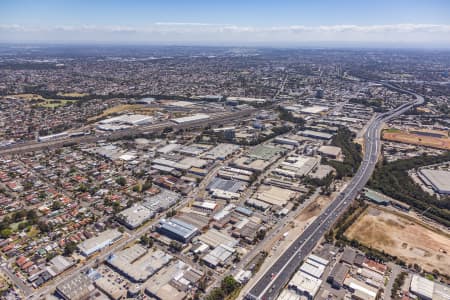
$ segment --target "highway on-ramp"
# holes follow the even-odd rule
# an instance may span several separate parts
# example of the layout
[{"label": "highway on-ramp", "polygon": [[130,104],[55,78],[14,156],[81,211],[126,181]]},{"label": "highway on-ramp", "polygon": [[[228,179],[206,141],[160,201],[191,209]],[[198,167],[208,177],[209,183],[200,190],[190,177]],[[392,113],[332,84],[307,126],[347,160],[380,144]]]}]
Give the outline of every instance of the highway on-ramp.
[{"label": "highway on-ramp", "polygon": [[327,232],[340,216],[350,205],[358,193],[363,189],[370,177],[376,165],[380,149],[380,133],[383,123],[402,114],[413,106],[422,104],[425,101],[423,97],[412,92],[385,84],[388,87],[415,96],[416,100],[412,103],[407,103],[389,111],[379,115],[371,121],[364,136],[365,142],[365,150],[363,160],[358,170],[348,185],[331,203],[305,230],[277,260],[272,264],[252,287],[249,292],[245,297],[247,299],[263,299],[268,300],[275,299],[305,258],[313,249],[325,232]]}]

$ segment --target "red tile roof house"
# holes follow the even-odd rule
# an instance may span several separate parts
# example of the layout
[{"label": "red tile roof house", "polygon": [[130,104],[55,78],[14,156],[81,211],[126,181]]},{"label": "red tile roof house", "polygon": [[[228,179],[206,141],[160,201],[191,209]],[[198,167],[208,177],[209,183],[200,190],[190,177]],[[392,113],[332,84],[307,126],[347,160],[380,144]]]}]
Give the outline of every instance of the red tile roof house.
[{"label": "red tile roof house", "polygon": [[21,256],[16,259],[16,264],[20,267],[22,267],[28,260],[29,259],[24,256]]},{"label": "red tile roof house", "polygon": [[2,248],[2,252],[6,253],[7,252],[13,249],[14,249],[15,245],[14,243],[11,243]]}]

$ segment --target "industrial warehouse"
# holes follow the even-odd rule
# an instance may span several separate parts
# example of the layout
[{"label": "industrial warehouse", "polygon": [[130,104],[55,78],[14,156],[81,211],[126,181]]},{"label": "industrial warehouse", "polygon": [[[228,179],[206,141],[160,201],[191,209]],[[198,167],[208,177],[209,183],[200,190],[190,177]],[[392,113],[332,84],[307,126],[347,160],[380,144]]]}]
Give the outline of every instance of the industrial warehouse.
[{"label": "industrial warehouse", "polygon": [[168,220],[164,219],[161,219],[157,227],[157,231],[162,234],[167,236],[180,242],[185,243],[189,242],[193,237],[199,233],[199,229],[194,226],[182,221],[174,218]]}]

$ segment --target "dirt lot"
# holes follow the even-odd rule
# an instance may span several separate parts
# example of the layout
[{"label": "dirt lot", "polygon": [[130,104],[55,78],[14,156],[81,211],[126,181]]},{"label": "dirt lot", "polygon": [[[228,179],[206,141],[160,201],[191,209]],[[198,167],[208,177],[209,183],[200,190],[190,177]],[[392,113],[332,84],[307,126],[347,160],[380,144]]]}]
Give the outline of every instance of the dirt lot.
[{"label": "dirt lot", "polygon": [[304,209],[299,215],[296,220],[302,222],[318,216],[323,209],[328,205],[331,200],[331,198],[326,196],[320,195],[312,202],[306,207]]},{"label": "dirt lot", "polygon": [[72,93],[57,93],[58,96],[65,97],[75,97],[79,98],[90,95],[86,93],[78,93],[74,92]]},{"label": "dirt lot", "polygon": [[14,95],[9,95],[10,97],[14,97],[18,99],[27,100],[40,100],[45,99],[41,96],[36,94],[18,94]]},{"label": "dirt lot", "polygon": [[450,268],[450,233],[441,231],[433,228],[409,216],[399,213],[380,209],[370,206],[345,233],[346,237],[350,239],[356,239],[365,245],[384,251],[389,254],[399,257],[407,263],[418,263],[424,270],[431,271],[436,268],[443,273],[447,273]]},{"label": "dirt lot", "polygon": [[441,138],[421,135],[400,131],[388,130],[383,132],[382,137],[386,140],[404,143],[416,145],[428,146],[433,148],[450,150],[450,138]]}]

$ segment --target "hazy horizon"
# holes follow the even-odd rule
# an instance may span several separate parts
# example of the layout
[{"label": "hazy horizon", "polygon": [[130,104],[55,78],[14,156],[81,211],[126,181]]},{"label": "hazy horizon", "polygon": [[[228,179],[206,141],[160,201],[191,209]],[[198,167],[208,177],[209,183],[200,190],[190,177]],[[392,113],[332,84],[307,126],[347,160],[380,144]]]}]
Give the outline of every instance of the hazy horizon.
[{"label": "hazy horizon", "polygon": [[297,1],[232,1],[213,3],[202,0],[185,2],[180,0],[147,2],[134,0],[125,2],[117,1],[66,1],[44,0],[40,1],[20,0],[5,0],[0,3],[0,42],[5,43],[123,44],[136,45],[144,44],[214,46],[259,46],[278,47],[319,46],[346,47],[350,45],[355,47],[418,48],[450,48],[450,2],[440,0],[422,1],[418,0],[378,1],[359,1],[355,0],[339,1],[321,0],[313,3]]}]

